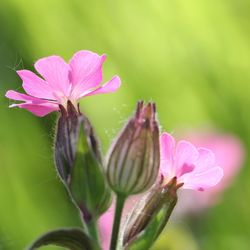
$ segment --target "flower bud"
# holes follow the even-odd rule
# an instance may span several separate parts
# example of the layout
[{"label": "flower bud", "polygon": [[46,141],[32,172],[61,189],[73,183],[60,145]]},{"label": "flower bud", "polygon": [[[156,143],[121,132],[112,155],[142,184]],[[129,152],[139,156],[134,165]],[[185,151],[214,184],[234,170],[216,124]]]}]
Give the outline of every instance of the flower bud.
[{"label": "flower bud", "polygon": [[96,218],[105,211],[109,207],[111,199],[111,192],[107,185],[104,174],[99,144],[94,134],[93,129],[87,117],[80,113],[80,111],[75,109],[72,103],[68,101],[67,110],[62,106],[60,107],[61,111],[61,115],[58,121],[57,128],[57,132],[55,140],[55,162],[58,173],[60,177],[70,194],[74,202],[81,211],[86,222],[91,220],[93,217]]},{"label": "flower bud", "polygon": [[154,242],[162,231],[166,224],[177,202],[177,196],[176,192],[178,188],[182,185],[177,184],[175,177],[166,185],[162,187],[162,183],[156,184],[152,187],[150,191],[136,204],[132,212],[125,223],[124,230],[122,238],[124,249],[134,249],[133,247],[137,244],[143,244],[143,249],[149,249]]},{"label": "flower bud", "polygon": [[115,192],[123,195],[136,194],[144,191],[151,187],[157,177],[159,169],[160,152],[159,147],[159,131],[158,124],[155,118],[155,104],[153,103],[144,104],[143,102],[138,102],[137,109],[134,116],[130,119],[112,146],[109,154],[107,168],[107,173],[109,184]]},{"label": "flower bud", "polygon": [[81,122],[83,122],[84,118],[74,107],[71,102],[68,101],[67,110],[62,106],[60,106],[61,114],[59,118],[57,123],[55,143],[55,164],[59,175],[62,181],[67,185],[70,180],[71,171],[74,164],[74,160],[76,152],[76,149]]}]

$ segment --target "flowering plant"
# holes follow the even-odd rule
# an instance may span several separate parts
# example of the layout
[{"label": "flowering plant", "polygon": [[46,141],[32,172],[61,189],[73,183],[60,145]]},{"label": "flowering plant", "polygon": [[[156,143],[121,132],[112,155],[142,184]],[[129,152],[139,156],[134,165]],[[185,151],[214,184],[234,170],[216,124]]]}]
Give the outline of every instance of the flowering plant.
[{"label": "flowering plant", "polygon": [[[105,161],[102,156],[99,142],[89,119],[80,111],[79,100],[84,97],[98,94],[114,92],[120,87],[120,78],[116,75],[104,85],[100,85],[102,78],[102,65],[106,57],[89,51],[79,51],[72,58],[68,64],[59,56],[52,56],[38,60],[35,64],[36,70],[43,78],[27,70],[21,70],[17,72],[23,82],[23,87],[27,94],[24,94],[11,90],[6,93],[6,97],[21,102],[10,106],[23,108],[38,116],[44,116],[54,111],[59,113],[56,130],[54,153],[56,170],[72,201],[78,209],[83,224],[82,228],[64,229],[59,229],[45,234],[35,241],[29,248],[31,250],[50,244],[61,246],[73,250],[84,249],[89,250],[106,249],[106,244],[100,240],[97,221],[110,208],[113,195],[116,201],[111,238],[109,246],[109,250],[124,249],[144,250],[151,248],[165,226],[177,202],[177,189],[182,188],[203,191],[218,184],[223,175],[222,169],[216,164],[213,152],[204,148],[197,148],[187,141],[181,141],[176,144],[174,138],[168,133],[160,134],[158,121],[156,117],[156,107],[154,103],[138,102],[135,113],[128,121],[111,147]],[[128,216],[126,222],[121,225],[121,217],[125,201],[132,195],[145,193]]]}]

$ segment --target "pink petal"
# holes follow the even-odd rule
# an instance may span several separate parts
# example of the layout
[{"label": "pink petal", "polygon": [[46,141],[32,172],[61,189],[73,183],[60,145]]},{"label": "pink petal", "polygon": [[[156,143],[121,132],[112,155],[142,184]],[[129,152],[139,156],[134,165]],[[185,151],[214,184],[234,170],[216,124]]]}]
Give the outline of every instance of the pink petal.
[{"label": "pink petal", "polygon": [[183,168],[189,169],[186,167],[189,166],[194,166],[199,156],[198,151],[192,144],[187,141],[183,141],[185,140],[178,142],[176,149],[175,162],[176,172],[177,176],[179,176],[186,173]]},{"label": "pink petal", "polygon": [[43,101],[39,98],[33,97],[28,95],[17,92],[13,90],[8,90],[10,91],[7,91],[5,95],[7,98],[19,101]]},{"label": "pink petal", "polygon": [[204,190],[214,186],[217,185],[222,178],[223,176],[223,169],[219,167],[213,167],[204,172],[198,173],[192,172],[183,176],[182,180],[179,181],[184,182],[183,188],[186,189],[192,189],[200,191],[204,191]]},{"label": "pink petal", "polygon": [[23,101],[26,103],[17,104],[13,104],[9,106],[12,107],[17,107],[26,109],[37,116],[44,116],[51,112],[58,110],[59,110],[59,108],[58,104],[47,101],[45,101],[39,98],[34,97],[11,90],[8,90],[5,96],[8,98],[19,101]]},{"label": "pink petal", "polygon": [[90,92],[86,94],[84,94],[80,97],[87,96],[89,96],[99,94],[103,94],[107,93],[114,92],[120,87],[121,83],[121,81],[119,77],[118,76],[114,76],[112,79],[100,87],[95,90]]},{"label": "pink petal", "polygon": [[164,175],[171,175],[172,172],[173,174],[173,164],[174,154],[175,144],[175,140],[171,135],[167,133],[163,133],[160,137],[160,152],[161,160],[160,167],[163,174]]},{"label": "pink petal", "polygon": [[102,79],[102,65],[106,58],[106,56],[104,55],[100,56],[97,54],[89,51],[85,51],[83,50],[74,54],[69,64],[71,68],[71,72],[70,76],[73,86],[77,88],[74,92],[74,94],[79,96],[84,92],[92,88],[96,87],[101,83]]},{"label": "pink petal", "polygon": [[35,67],[37,71],[41,74],[51,87],[56,91],[61,92],[66,96],[68,96],[70,92],[71,88],[69,81],[69,76],[70,68],[69,66],[61,57],[57,56],[51,56],[44,58],[40,59],[35,63]]},{"label": "pink petal", "polygon": [[182,176],[195,170],[193,169],[196,169],[196,166],[193,164],[186,164],[186,163],[179,169],[179,173],[178,171],[177,176]]},{"label": "pink petal", "polygon": [[208,169],[214,166],[215,164],[215,157],[214,153],[210,150],[205,148],[198,148],[199,155],[196,166],[195,171],[198,172],[206,171]]},{"label": "pink petal", "polygon": [[25,109],[29,111],[35,115],[41,117],[42,117],[54,111],[59,110],[59,106],[55,104],[49,103],[32,104],[28,103],[23,103],[21,104],[15,104],[11,106],[13,107],[17,107]]},{"label": "pink petal", "polygon": [[222,181],[216,187],[217,191],[221,191],[227,186],[231,184],[242,166],[245,159],[245,150],[242,144],[236,136],[228,134],[222,134],[217,132],[211,131],[202,131],[198,133],[192,133],[190,136],[191,139],[197,146],[204,147],[211,149],[215,155],[216,161],[224,170],[224,176]]},{"label": "pink petal", "polygon": [[[103,250],[108,250],[109,248],[112,232],[113,221],[115,212],[115,202],[113,202],[111,206],[105,213],[101,215],[98,221],[98,226],[100,234],[101,244]],[[144,194],[141,194],[137,195],[129,196],[125,203],[122,214],[121,223],[123,225],[125,225],[127,217],[133,210],[135,204],[141,200]]]},{"label": "pink petal", "polygon": [[108,250],[109,248],[112,231],[113,222],[115,211],[115,203],[113,203],[109,209],[103,214],[100,217],[98,221],[98,226],[100,234],[102,249],[104,250]]},{"label": "pink petal", "polygon": [[55,99],[55,97],[53,95],[53,91],[51,87],[42,79],[36,75],[32,72],[28,70],[18,70],[17,73],[23,81],[23,85],[22,85],[24,89],[29,95],[40,98],[49,99]]}]

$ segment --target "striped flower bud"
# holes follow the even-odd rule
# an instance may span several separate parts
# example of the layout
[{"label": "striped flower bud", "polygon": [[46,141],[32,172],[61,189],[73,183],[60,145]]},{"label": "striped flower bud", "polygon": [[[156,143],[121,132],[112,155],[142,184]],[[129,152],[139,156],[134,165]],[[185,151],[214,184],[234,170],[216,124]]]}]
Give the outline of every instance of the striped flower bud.
[{"label": "striped flower bud", "polygon": [[123,249],[136,249],[136,245],[140,245],[141,249],[149,249],[155,241],[160,234],[167,223],[170,216],[177,202],[177,189],[183,184],[177,184],[176,178],[175,176],[167,185],[163,185],[162,186],[163,182],[154,185],[151,189],[135,206],[132,212],[125,223],[124,228],[122,239]]},{"label": "striped flower bud", "polygon": [[72,103],[68,102],[67,106],[67,110],[62,106],[60,106],[61,114],[58,120],[57,124],[55,142],[55,163],[57,171],[62,181],[67,185],[70,180],[71,171],[73,167],[77,144],[80,126],[81,122],[83,122],[84,118],[80,116],[80,112],[76,110]]},{"label": "striped flower bud", "polygon": [[92,219],[96,219],[109,207],[111,199],[111,192],[106,182],[101,156],[99,144],[93,131],[93,129],[87,117],[80,113],[80,111],[75,109],[72,103],[68,101],[67,110],[62,106],[60,106],[61,111],[61,115],[58,121],[57,128],[57,132],[55,140],[55,163],[58,173],[74,202],[81,211],[84,221],[87,222]]},{"label": "striped flower bud", "polygon": [[128,195],[140,193],[150,188],[155,181],[157,177],[159,169],[160,154],[159,145],[159,128],[155,116],[156,111],[154,103],[145,104],[142,102],[138,102],[137,108],[135,114],[128,122],[112,146],[109,154],[107,166],[107,176],[110,185],[115,192],[122,195]]}]

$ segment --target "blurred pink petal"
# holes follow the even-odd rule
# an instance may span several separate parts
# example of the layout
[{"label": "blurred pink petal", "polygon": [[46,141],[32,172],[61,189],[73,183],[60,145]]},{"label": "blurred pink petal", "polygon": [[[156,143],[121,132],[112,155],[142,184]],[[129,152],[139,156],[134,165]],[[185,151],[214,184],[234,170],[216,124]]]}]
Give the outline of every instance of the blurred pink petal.
[{"label": "blurred pink petal", "polygon": [[21,70],[17,71],[18,74],[23,81],[23,87],[28,95],[16,92],[17,91],[7,91],[6,97],[18,101],[23,101],[23,103],[10,105],[10,107],[18,107],[26,109],[34,114],[38,116],[43,116],[54,111],[59,110],[59,105],[63,105],[66,109],[68,100],[74,105],[77,106],[79,99],[85,96],[114,92],[119,88],[121,83],[119,77],[115,76],[108,82],[101,86],[100,84],[102,80],[102,65],[106,57],[105,55],[100,56],[97,54],[90,51],[80,51],[75,53],[68,65],[60,56],[51,56],[40,59],[35,63],[35,67],[38,72],[43,78],[43,79],[32,72],[28,70]]},{"label": "blurred pink petal", "polygon": [[216,160],[215,162],[215,157],[214,153],[210,150],[205,148],[198,148],[199,155],[198,159],[199,171],[205,170],[206,169],[210,166],[215,164]]},{"label": "blurred pink petal", "polygon": [[162,161],[161,167],[161,171],[165,174],[163,175],[171,174],[174,170],[172,169],[173,165],[173,158],[175,147],[175,141],[173,137],[169,134],[165,133],[163,133],[160,139],[161,148],[160,146],[161,154],[160,152],[161,158],[161,163]]},{"label": "blurred pink petal", "polygon": [[227,186],[233,181],[233,179],[240,169],[243,164],[245,156],[245,152],[242,144],[237,137],[232,135],[222,134],[215,132],[198,132],[192,133],[187,135],[189,139],[192,143],[198,147],[205,147],[213,151],[215,156],[215,159],[218,165],[222,167],[224,171],[224,175],[223,180],[213,189],[218,189],[218,190]]},{"label": "blurred pink petal", "polygon": [[113,222],[114,213],[115,207],[114,202],[111,207],[101,216],[98,222],[98,226],[99,228],[101,241],[102,249],[104,250],[108,250],[109,248],[111,238]]},{"label": "blurred pink petal", "polygon": [[[109,248],[111,237],[112,232],[113,220],[115,209],[115,204],[113,201],[113,203],[109,209],[102,215],[98,221],[98,226],[100,233],[101,242],[102,248],[104,250],[108,250]],[[139,201],[143,195],[144,194],[140,194],[138,195],[130,196],[127,200],[126,202],[123,210],[121,224],[125,223],[126,218],[132,210],[135,204],[135,203]]]},{"label": "blurred pink petal", "polygon": [[[185,135],[195,146],[200,147],[204,147],[209,149],[212,151],[205,150],[202,148],[199,149],[200,155],[200,160],[203,164],[202,168],[205,168],[213,162],[215,162],[224,169],[224,175],[221,181],[215,186],[202,194],[195,192],[191,193],[187,191],[182,191],[181,195],[181,199],[179,199],[179,203],[177,206],[177,214],[184,214],[191,213],[195,214],[197,212],[201,211],[206,208],[215,204],[219,199],[224,190],[233,183],[234,179],[237,175],[240,169],[243,165],[245,157],[245,151],[243,146],[237,137],[232,135],[222,134],[217,132],[211,131],[205,131],[201,132],[192,132]],[[210,152],[213,151],[213,154]]]},{"label": "blurred pink petal", "polygon": [[[208,170],[205,170],[197,173],[193,173],[189,175],[184,176],[183,179],[183,184],[184,182],[183,188],[186,189],[191,189],[199,191],[203,191],[218,184],[222,178],[223,176],[223,172],[222,168],[218,167],[214,167],[212,168],[208,168]],[[195,171],[196,170],[192,171],[195,172]]]},{"label": "blurred pink petal", "polygon": [[197,149],[190,143],[186,141],[182,140],[177,143],[175,155],[175,166],[176,176],[178,177],[188,172],[192,171],[194,167],[194,163],[197,161],[199,154]]},{"label": "blurred pink petal", "polygon": [[[210,150],[202,149],[198,149],[188,141],[183,141],[178,142],[176,148],[172,150],[174,140],[172,138],[168,133],[163,133],[160,140],[161,144],[161,166],[162,174],[166,183],[172,179],[173,177],[177,177],[177,183],[179,184],[183,183],[182,189],[192,189],[202,191],[214,186],[217,185],[223,176],[223,170],[215,164],[213,154]],[[165,159],[172,159],[172,164],[170,165],[168,160]]]}]

